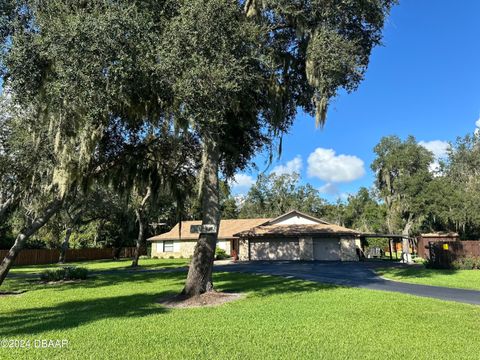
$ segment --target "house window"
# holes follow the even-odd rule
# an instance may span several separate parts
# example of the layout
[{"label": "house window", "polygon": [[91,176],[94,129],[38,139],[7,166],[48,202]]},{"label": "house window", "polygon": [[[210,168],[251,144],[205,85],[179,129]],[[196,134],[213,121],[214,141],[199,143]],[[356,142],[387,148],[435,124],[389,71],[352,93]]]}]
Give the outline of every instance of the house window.
[{"label": "house window", "polygon": [[174,241],[164,241],[163,244],[163,252],[173,252],[174,250]]}]

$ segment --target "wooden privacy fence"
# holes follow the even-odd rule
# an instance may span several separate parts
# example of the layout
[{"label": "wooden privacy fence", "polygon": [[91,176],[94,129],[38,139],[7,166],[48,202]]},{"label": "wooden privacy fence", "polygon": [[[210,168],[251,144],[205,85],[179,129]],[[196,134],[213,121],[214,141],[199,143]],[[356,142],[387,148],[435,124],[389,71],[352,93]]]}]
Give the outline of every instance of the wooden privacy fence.
[{"label": "wooden privacy fence", "polygon": [[[15,260],[15,265],[27,265],[46,264],[57,263],[59,259],[60,251],[56,249],[23,249]],[[91,260],[112,259],[114,255],[115,249],[113,248],[87,248],[83,249],[68,249],[66,253],[66,262],[84,261]],[[125,247],[127,248],[122,248],[119,257],[122,258],[129,258],[134,256],[135,247]],[[8,254],[8,250],[0,250],[0,259],[3,259]]]},{"label": "wooden privacy fence", "polygon": [[432,267],[449,269],[454,267],[455,261],[467,258],[473,258],[480,257],[480,241],[454,241],[432,242],[429,242],[429,260]]},{"label": "wooden privacy fence", "polygon": [[418,242],[417,246],[418,250],[418,256],[428,260],[430,256],[429,249],[431,244],[429,243],[442,245],[443,244],[452,244],[449,248],[450,251],[455,253],[456,257],[480,257],[480,240],[472,240],[464,241],[444,239],[440,239],[418,238]]}]

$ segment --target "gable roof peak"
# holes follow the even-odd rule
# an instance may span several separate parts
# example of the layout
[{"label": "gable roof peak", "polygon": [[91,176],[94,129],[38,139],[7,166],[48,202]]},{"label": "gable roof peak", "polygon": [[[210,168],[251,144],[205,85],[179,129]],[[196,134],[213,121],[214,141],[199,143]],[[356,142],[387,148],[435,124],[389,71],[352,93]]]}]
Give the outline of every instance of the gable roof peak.
[{"label": "gable roof peak", "polygon": [[330,225],[330,223],[323,220],[299,211],[295,209],[289,211],[288,212],[268,221],[261,225],[267,225],[272,224],[278,222],[283,219],[291,217],[295,215],[305,218],[318,223],[321,224]]}]

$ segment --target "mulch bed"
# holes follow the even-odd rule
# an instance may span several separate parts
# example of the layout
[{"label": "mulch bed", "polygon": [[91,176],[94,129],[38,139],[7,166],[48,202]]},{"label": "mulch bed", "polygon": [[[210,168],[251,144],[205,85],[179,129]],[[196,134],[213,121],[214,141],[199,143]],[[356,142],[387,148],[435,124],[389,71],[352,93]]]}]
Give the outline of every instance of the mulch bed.
[{"label": "mulch bed", "polygon": [[38,284],[47,285],[55,285],[68,284],[79,283],[87,280],[78,279],[74,279],[76,280],[66,280],[50,281],[46,281],[42,280],[37,282]]},{"label": "mulch bed", "polygon": [[233,293],[229,293],[221,292],[211,291],[200,295],[192,297],[187,297],[180,295],[170,296],[159,299],[158,303],[168,308],[183,308],[206,307],[217,306],[243,298],[245,294]]}]

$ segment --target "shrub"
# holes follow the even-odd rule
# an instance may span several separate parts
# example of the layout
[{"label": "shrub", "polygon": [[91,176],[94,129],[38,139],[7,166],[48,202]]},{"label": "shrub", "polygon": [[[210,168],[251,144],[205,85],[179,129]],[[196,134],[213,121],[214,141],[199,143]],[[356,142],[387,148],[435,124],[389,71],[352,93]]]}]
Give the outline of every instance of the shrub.
[{"label": "shrub", "polygon": [[460,258],[453,261],[452,264],[452,268],[458,270],[465,270],[480,269],[480,257],[463,257],[465,258]]},{"label": "shrub", "polygon": [[59,268],[46,270],[40,274],[41,280],[46,281],[74,280],[79,279],[83,280],[87,278],[88,274],[88,270],[86,268],[70,266],[65,267],[61,267]]},{"label": "shrub", "polygon": [[184,259],[184,256],[182,255],[178,258],[180,259]]},{"label": "shrub", "polygon": [[150,257],[146,255],[143,255],[138,258],[143,260],[146,259],[147,259]]},{"label": "shrub", "polygon": [[153,256],[152,259],[159,259],[159,257],[157,256]]},{"label": "shrub", "polygon": [[172,255],[168,257],[170,258],[168,259],[174,259],[176,258]]},{"label": "shrub", "polygon": [[426,262],[426,260],[420,257],[415,257],[414,259],[413,257],[413,262],[417,264],[425,264]]},{"label": "shrub", "polygon": [[218,247],[216,247],[215,252],[215,257],[217,260],[221,260],[226,259],[230,257],[226,252],[226,251]]}]

